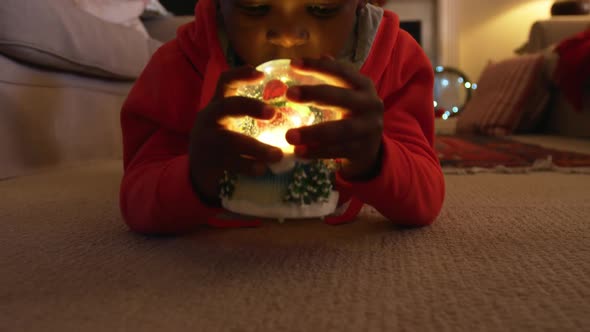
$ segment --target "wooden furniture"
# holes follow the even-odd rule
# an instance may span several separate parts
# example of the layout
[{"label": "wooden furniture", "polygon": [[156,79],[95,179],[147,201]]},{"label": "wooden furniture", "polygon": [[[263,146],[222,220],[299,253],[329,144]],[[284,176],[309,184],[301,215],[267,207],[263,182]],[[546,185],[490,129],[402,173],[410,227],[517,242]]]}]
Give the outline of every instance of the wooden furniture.
[{"label": "wooden furniture", "polygon": [[551,16],[566,15],[586,15],[590,14],[590,0],[559,0],[554,3],[551,8]]},{"label": "wooden furniture", "polygon": [[160,3],[169,11],[177,15],[193,15],[195,6],[198,0],[160,0]]}]

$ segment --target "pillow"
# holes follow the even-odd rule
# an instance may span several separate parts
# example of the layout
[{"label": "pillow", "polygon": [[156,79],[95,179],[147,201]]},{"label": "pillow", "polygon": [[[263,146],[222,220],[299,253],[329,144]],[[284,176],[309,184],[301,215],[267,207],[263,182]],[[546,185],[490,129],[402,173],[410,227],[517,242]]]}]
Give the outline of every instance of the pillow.
[{"label": "pillow", "polygon": [[152,39],[147,39],[138,31],[116,24],[106,22],[78,8],[72,0],[3,0],[0,10],[0,53],[20,61],[48,68],[107,78],[131,80],[137,78],[154,52],[162,44]]},{"label": "pillow", "polygon": [[544,53],[538,53],[510,58],[497,63],[491,63],[484,70],[478,82],[478,88],[474,93],[472,99],[466,104],[464,109],[457,121],[457,134],[479,134],[497,136],[511,135],[517,128],[532,127],[538,122],[549,101],[549,82],[544,77],[543,71],[544,67]]},{"label": "pillow", "polygon": [[536,21],[531,27],[529,32],[528,39],[525,44],[515,51],[518,54],[530,54],[542,51],[553,44],[559,43],[563,38],[577,33],[585,29],[590,24],[590,16],[574,16],[568,17],[566,16],[558,17]]},{"label": "pillow", "polygon": [[140,16],[143,12],[146,5],[146,0],[73,0],[78,7],[96,17],[109,22],[122,25],[136,30],[142,34],[145,38],[149,38],[148,34],[140,20]]}]

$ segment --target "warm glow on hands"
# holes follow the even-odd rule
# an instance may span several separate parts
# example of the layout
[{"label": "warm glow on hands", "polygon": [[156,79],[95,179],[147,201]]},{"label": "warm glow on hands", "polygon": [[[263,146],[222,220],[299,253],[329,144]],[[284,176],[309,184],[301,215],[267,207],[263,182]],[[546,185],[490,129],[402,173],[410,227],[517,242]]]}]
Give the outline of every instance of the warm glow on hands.
[{"label": "warm glow on hands", "polygon": [[288,129],[284,127],[279,127],[271,129],[265,131],[256,137],[260,142],[280,148],[284,154],[294,154],[294,146],[288,143],[285,137]]}]

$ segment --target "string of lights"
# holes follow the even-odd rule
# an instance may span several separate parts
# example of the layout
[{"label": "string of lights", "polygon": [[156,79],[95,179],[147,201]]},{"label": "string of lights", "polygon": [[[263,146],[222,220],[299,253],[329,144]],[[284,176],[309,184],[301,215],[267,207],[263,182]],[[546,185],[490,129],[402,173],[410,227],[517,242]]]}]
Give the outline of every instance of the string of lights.
[{"label": "string of lights", "polygon": [[456,68],[443,66],[437,66],[434,68],[435,76],[434,97],[433,106],[436,117],[445,120],[457,115],[461,112],[466,103],[471,99],[472,92],[478,88],[477,84],[468,79],[464,73]]}]

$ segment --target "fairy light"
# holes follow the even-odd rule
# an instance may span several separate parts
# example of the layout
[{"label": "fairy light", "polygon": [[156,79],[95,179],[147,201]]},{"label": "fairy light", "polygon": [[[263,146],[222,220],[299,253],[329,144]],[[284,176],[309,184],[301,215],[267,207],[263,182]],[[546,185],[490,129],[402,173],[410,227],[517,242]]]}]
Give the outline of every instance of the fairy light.
[{"label": "fairy light", "polygon": [[[478,85],[469,81],[462,72],[454,68],[440,66],[436,66],[434,69],[438,88],[443,91],[448,91],[449,88],[461,88],[462,85],[468,91],[461,91],[467,93],[466,101],[468,101],[472,91],[478,89]],[[461,112],[462,105],[451,105],[445,104],[444,100],[440,102],[436,100],[433,101],[434,110],[437,116],[441,116],[442,120],[447,120]],[[447,73],[456,77],[449,80]],[[443,92],[442,97],[446,96]],[[435,73],[443,73],[439,75]],[[458,90],[456,93],[460,93]],[[440,115],[441,111],[443,115]]]}]

